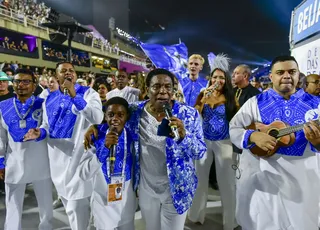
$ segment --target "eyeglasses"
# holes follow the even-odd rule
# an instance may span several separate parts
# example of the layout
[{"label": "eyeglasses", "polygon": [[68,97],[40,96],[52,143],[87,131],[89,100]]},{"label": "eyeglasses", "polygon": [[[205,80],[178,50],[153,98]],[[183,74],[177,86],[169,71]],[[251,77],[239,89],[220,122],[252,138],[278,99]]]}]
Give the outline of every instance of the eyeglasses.
[{"label": "eyeglasses", "polygon": [[307,82],[310,83],[319,84],[320,82],[320,80],[317,80],[313,82]]},{"label": "eyeglasses", "polygon": [[28,85],[34,81],[30,80],[27,80],[29,79],[23,80],[14,79],[13,82],[13,84],[19,85],[21,83],[24,85]]}]

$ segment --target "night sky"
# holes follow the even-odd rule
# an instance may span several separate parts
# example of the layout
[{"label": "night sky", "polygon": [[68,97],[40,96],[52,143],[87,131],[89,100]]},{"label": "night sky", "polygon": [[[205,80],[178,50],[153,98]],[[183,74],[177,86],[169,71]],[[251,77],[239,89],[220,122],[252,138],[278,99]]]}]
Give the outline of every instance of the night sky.
[{"label": "night sky", "polygon": [[[178,43],[179,38],[186,44],[189,50],[189,55],[193,53],[199,53],[206,57],[209,52],[217,54],[221,52],[227,53],[233,59],[233,64],[244,63],[251,64],[254,66],[265,63],[272,60],[276,56],[282,54],[289,54],[289,33],[291,14],[292,10],[301,3],[301,0],[192,0],[163,0],[159,1],[143,0],[130,0],[130,32],[134,35],[140,35],[141,40],[145,42],[165,44],[171,44]],[[161,29],[163,26],[165,30]]]}]

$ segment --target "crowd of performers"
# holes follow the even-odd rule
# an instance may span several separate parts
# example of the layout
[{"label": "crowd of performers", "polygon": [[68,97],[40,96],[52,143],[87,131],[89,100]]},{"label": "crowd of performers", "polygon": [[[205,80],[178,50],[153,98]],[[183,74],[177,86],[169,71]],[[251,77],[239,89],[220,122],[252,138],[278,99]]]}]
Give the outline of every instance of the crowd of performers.
[{"label": "crowd of performers", "polygon": [[[100,230],[133,230],[136,209],[139,205],[147,230],[183,230],[186,220],[202,225],[205,221],[209,178],[211,163],[215,162],[216,173],[222,202],[224,230],[232,230],[239,225],[245,230],[317,230],[319,211],[319,167],[317,154],[320,150],[319,97],[298,87],[300,68],[293,56],[280,56],[275,58],[271,64],[270,78],[274,86],[263,92],[249,84],[251,69],[245,65],[238,65],[230,75],[229,60],[225,55],[217,55],[208,80],[198,76],[203,67],[204,59],[195,53],[188,60],[189,75],[185,77],[177,76],[165,69],[152,69],[145,78],[146,94],[142,95],[138,89],[128,86],[129,77],[125,71],[118,71],[115,77],[115,87],[102,98],[101,93],[106,84],[100,82],[98,93],[93,88],[76,84],[77,77],[74,66],[69,62],[58,63],[56,69],[55,86],[49,87],[36,97],[34,93],[38,83],[34,74],[29,69],[17,69],[12,80],[14,94],[0,102],[0,177],[5,178],[6,212],[4,230],[20,230],[25,189],[27,184],[32,183],[38,204],[40,221],[39,230],[52,230],[53,208],[52,192],[54,188],[62,202],[72,230],[86,230],[90,223],[90,217],[92,212],[94,226]],[[0,78],[0,92],[8,87],[9,78],[2,72]],[[308,85],[318,89],[319,75],[307,78]],[[181,89],[182,98],[176,98],[176,89]]]}]

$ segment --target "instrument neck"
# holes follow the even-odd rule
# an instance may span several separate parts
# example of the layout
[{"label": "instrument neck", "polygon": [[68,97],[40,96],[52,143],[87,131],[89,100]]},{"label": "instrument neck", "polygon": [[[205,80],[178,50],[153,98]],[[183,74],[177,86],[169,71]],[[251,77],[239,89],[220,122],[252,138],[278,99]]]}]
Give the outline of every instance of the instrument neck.
[{"label": "instrument neck", "polygon": [[[279,138],[283,136],[285,136],[295,132],[299,131],[303,129],[304,125],[308,125],[311,123],[309,122],[306,123],[297,125],[288,127],[280,130],[278,135],[276,136]],[[315,122],[319,124],[319,121],[318,120],[314,120]]]}]

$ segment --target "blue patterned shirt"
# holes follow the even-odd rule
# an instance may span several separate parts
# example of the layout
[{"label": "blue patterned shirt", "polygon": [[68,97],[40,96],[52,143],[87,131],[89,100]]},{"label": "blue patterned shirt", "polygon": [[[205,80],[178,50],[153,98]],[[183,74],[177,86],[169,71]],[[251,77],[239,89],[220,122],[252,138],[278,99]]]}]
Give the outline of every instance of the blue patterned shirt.
[{"label": "blue patterned shirt", "polygon": [[[256,96],[261,118],[261,122],[268,125],[275,121],[279,120],[284,122],[292,126],[303,124],[311,120],[318,119],[319,117],[318,110],[320,102],[319,98],[304,92],[303,90],[299,90],[291,96],[289,100],[285,99],[272,89]],[[294,156],[302,156],[308,143],[305,137],[303,130],[295,132],[295,141],[293,145],[286,147],[282,147],[277,150],[277,153],[280,154]],[[246,136],[248,136],[243,139],[247,140],[252,132],[250,130],[246,132]],[[311,150],[315,151],[314,146]]]},{"label": "blue patterned shirt", "polygon": [[[203,136],[203,131],[200,119],[199,114],[194,108],[175,102],[172,111],[173,115],[180,119],[184,124],[186,132],[186,136],[182,141],[176,142],[171,138],[166,138],[166,148],[165,150],[167,162],[167,169],[171,196],[172,198],[173,204],[178,214],[181,214],[188,210],[191,205],[197,186],[198,182],[194,168],[193,161],[202,158],[206,150],[206,147]],[[128,130],[130,130],[134,145],[135,156],[134,169],[134,189],[138,188],[140,176],[140,152],[139,129],[139,124],[144,107],[147,101],[144,101],[131,105],[131,114],[130,119],[127,123]]]},{"label": "blue patterned shirt", "polygon": [[48,115],[48,121],[50,138],[60,139],[61,138],[71,138],[72,136],[77,116],[72,110],[74,104],[74,109],[77,112],[82,110],[86,107],[87,103],[83,97],[87,90],[89,90],[89,87],[81,86],[79,84],[75,84],[76,97],[70,99],[70,95],[65,95],[59,90],[50,93],[47,98],[46,103],[46,111]]},{"label": "blue patterned shirt", "polygon": [[[40,127],[42,120],[42,106],[44,99],[33,96],[27,99],[24,104],[19,101],[16,96],[14,97],[0,102],[0,110],[2,118],[7,126],[8,127],[8,131],[14,142],[23,142],[24,136],[30,129]],[[16,104],[17,109],[23,117],[29,109],[31,106],[31,108],[24,120],[26,121],[26,127],[22,129],[19,125],[19,121],[22,119],[18,115],[15,109],[14,104],[14,99]],[[46,133],[45,129],[41,128],[40,131],[40,137],[35,141],[40,141],[46,138]],[[0,157],[0,168],[4,168],[4,163],[5,159]]]},{"label": "blue patterned shirt", "polygon": [[175,75],[180,79],[178,79],[183,89],[184,96],[185,98],[186,104],[192,107],[194,107],[196,103],[196,100],[201,90],[201,89],[206,88],[208,82],[205,78],[199,77],[198,78],[196,81],[192,81],[189,77],[188,75],[183,77],[179,76],[181,75]]},{"label": "blue patterned shirt", "polygon": [[215,141],[227,139],[229,138],[229,123],[226,117],[225,106],[225,104],[220,105],[215,108],[211,108],[208,104],[205,104],[203,108],[202,114],[203,120],[203,124],[204,138],[208,140]]},{"label": "blue patterned shirt", "polygon": [[[103,125],[98,125],[98,135],[97,139],[92,138],[96,149],[96,154],[99,160],[102,164],[101,168],[105,178],[106,182],[109,184],[111,183],[111,179],[109,173],[108,171],[107,173],[107,163],[105,163],[109,160],[110,156],[110,152],[109,149],[105,147],[105,139],[108,128],[108,124],[101,124]],[[116,156],[114,171],[115,176],[116,175],[121,175],[123,167],[124,155],[124,132],[122,132],[120,136],[119,136],[117,148],[115,156]],[[131,179],[131,171],[133,162],[133,158],[131,149],[132,139],[131,140],[128,130],[127,133],[127,151],[125,171],[125,181],[127,181]]]}]

